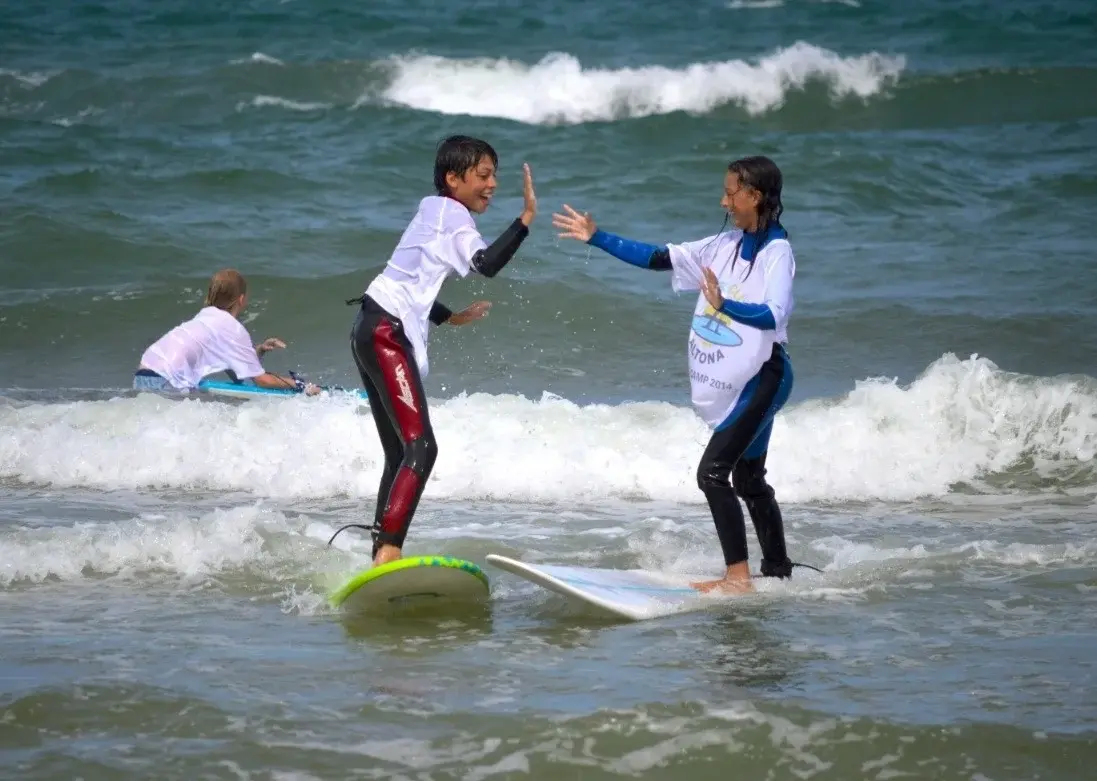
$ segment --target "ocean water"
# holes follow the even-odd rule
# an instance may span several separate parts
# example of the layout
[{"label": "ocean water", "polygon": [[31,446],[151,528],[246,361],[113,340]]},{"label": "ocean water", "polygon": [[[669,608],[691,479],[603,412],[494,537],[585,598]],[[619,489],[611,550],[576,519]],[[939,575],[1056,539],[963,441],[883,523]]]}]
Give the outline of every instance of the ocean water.
[{"label": "ocean water", "polygon": [[[1097,31],[1090,2],[711,0],[644,5],[551,0],[511,3],[110,1],[5,5],[0,16],[0,776],[23,779],[702,779],[1083,779],[1097,760],[1097,261],[1087,229],[1097,211]],[[428,393],[441,454],[410,533],[406,553],[450,553],[482,563],[491,552],[537,561],[715,576],[722,564],[710,516],[693,479],[707,432],[689,407],[684,348],[693,298],[670,292],[669,280],[554,236],[550,214],[565,203],[591,211],[603,228],[650,242],[694,240],[719,230],[722,176],[729,159],[763,152],[785,173],[785,220],[797,257],[796,305],[789,332],[797,383],[772,435],[769,476],[783,505],[792,557],[821,568],[704,612],[632,624],[609,621],[488,566],[493,600],[485,610],[348,622],[326,604],[328,591],[369,562],[369,541],[351,531],[326,544],[338,525],[371,517],[382,455],[368,410],[345,397],[234,402],[139,398],[126,389],[144,347],[197,309],[211,272],[232,265],[248,275],[252,302],[243,319],[256,340],[277,335],[289,344],[265,363],[328,383],[354,385],[348,306],[378,270],[431,182],[434,145],[454,131],[487,137],[500,152],[500,192],[479,225],[490,240],[519,212],[522,162],[532,166],[541,211],[519,255],[497,279],[451,279],[441,298],[454,309],[484,298],[494,307],[477,325],[433,329]]]}]

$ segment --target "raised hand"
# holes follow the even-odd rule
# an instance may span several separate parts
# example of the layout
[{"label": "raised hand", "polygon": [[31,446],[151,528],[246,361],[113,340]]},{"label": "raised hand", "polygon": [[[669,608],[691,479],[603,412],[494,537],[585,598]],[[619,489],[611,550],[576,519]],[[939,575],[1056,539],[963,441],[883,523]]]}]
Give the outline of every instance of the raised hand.
[{"label": "raised hand", "polygon": [[524,162],[523,167],[523,189],[524,207],[519,219],[528,227],[532,222],[536,215],[537,211],[537,201],[532,180],[531,170],[528,164]]},{"label": "raised hand", "polygon": [[559,238],[570,238],[585,242],[589,241],[597,229],[595,222],[588,212],[579,213],[567,204],[563,205],[566,214],[553,213],[553,226],[564,231],[559,234]]},{"label": "raised hand", "polygon": [[708,303],[716,310],[720,310],[724,303],[724,299],[720,289],[718,279],[712,271],[710,267],[704,267],[702,270],[703,277],[701,285],[701,289]]},{"label": "raised hand", "polygon": [[287,345],[280,339],[271,337],[265,340],[260,344],[255,346],[256,353],[260,357],[269,352],[275,349],[284,349]]}]

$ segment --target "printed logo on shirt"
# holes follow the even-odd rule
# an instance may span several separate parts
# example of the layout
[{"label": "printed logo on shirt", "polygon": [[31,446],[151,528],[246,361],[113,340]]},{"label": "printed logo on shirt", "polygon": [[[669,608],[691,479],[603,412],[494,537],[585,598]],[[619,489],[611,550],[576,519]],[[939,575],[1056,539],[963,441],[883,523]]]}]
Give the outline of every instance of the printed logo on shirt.
[{"label": "printed logo on shirt", "polygon": [[701,340],[709,344],[724,347],[735,347],[740,345],[744,342],[737,332],[731,328],[732,320],[728,316],[714,309],[707,304],[703,312],[694,316],[692,321],[691,330]]},{"label": "printed logo on shirt", "polygon": [[400,394],[396,397],[414,412],[418,412],[407,375],[403,364],[397,364],[395,368],[396,381],[400,389]]},{"label": "printed logo on shirt", "polygon": [[699,344],[700,340],[695,333],[689,341],[689,348],[690,358],[695,362],[701,364],[713,364],[722,360],[725,356],[723,351],[718,348],[714,350],[707,350]]}]

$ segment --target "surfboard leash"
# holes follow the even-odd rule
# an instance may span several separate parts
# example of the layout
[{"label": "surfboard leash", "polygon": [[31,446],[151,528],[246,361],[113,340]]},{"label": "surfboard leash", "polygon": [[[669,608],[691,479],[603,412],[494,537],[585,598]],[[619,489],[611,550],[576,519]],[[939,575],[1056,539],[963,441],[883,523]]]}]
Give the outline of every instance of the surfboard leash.
[{"label": "surfboard leash", "polygon": [[[796,562],[790,562],[791,567],[800,567],[813,570],[822,574],[826,573],[821,569],[812,565]],[[758,579],[772,576],[768,576],[760,574],[754,574],[750,577],[753,579]],[[791,578],[791,573],[786,577]]]},{"label": "surfboard leash", "polygon": [[339,533],[349,528],[357,528],[362,529],[371,533],[371,536],[375,531],[375,527],[357,523],[351,523],[343,526],[336,530],[327,543],[329,547]]},{"label": "surfboard leash", "polygon": [[795,562],[791,562],[791,567],[800,567],[810,569],[820,573],[825,574],[823,570],[819,568],[812,565],[801,563]]}]

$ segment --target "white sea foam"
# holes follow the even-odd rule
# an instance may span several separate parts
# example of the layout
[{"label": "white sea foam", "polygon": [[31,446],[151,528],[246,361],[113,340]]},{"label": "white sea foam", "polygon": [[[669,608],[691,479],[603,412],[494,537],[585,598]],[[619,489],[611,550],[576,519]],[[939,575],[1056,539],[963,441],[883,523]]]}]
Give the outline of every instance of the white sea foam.
[{"label": "white sea foam", "polygon": [[[1097,395],[1092,382],[1007,375],[985,359],[944,356],[907,388],[885,379],[866,380],[841,399],[810,401],[789,407],[776,419],[771,443],[770,478],[783,501],[905,500],[947,495],[956,484],[1017,468],[1047,477],[1069,469],[1072,481],[1092,482],[1097,442]],[[168,400],[146,395],[107,401],[18,405],[0,401],[0,476],[33,483],[113,489],[159,488],[247,491],[261,497],[373,497],[383,456],[368,410],[350,397],[256,401],[240,404]],[[690,409],[657,402],[581,406],[560,397],[474,394],[432,401],[432,418],[441,451],[425,495],[460,500],[596,502],[614,498],[694,502],[698,498],[694,472],[709,432]]]},{"label": "white sea foam", "polygon": [[[833,99],[873,97],[897,81],[905,66],[905,58],[874,53],[846,57],[806,42],[799,42],[752,61],[739,59],[696,63],[680,68],[657,66],[607,69],[583,66],[575,55],[553,52],[534,64],[505,59],[454,59],[430,55],[405,55],[391,58],[392,79],[381,96],[387,102],[439,113],[499,117],[532,124],[569,124],[649,116],[679,111],[702,114],[724,105],[735,104],[755,115],[779,108],[791,93],[814,83],[826,84]],[[359,102],[371,102],[376,96],[368,95]]]}]

